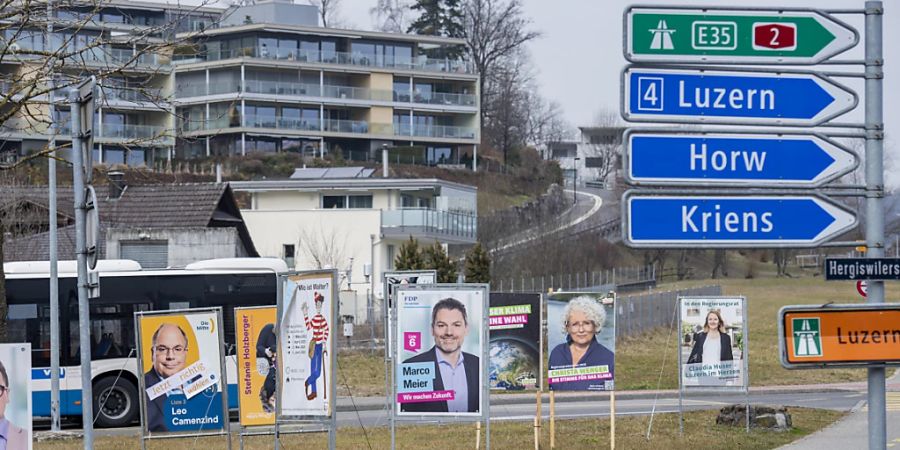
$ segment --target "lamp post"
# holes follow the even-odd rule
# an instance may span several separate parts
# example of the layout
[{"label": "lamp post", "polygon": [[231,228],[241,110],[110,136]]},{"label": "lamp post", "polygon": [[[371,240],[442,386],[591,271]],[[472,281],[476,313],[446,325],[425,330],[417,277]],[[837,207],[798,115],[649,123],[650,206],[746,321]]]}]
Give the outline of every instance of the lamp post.
[{"label": "lamp post", "polygon": [[574,166],[573,164],[574,169],[573,190],[573,203],[577,204],[577,175],[578,163],[581,159],[582,158],[576,156],[574,159]]}]

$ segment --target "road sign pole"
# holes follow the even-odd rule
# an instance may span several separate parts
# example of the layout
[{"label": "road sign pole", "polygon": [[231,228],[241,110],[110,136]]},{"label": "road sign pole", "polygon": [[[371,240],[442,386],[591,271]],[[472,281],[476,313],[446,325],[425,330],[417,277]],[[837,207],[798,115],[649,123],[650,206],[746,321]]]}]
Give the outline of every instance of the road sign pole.
[{"label": "road sign pole", "polygon": [[[883,138],[884,134],[883,113],[883,38],[882,34],[883,12],[883,5],[881,1],[866,1],[865,7],[865,117],[866,137],[865,141],[867,200],[866,205],[866,242],[868,247],[867,258],[879,258],[884,256],[884,224],[883,197],[884,193],[883,172]],[[870,450],[886,448],[886,418],[885,367],[868,368],[868,425]],[[884,303],[884,281],[872,280],[868,285],[867,303]]]}]

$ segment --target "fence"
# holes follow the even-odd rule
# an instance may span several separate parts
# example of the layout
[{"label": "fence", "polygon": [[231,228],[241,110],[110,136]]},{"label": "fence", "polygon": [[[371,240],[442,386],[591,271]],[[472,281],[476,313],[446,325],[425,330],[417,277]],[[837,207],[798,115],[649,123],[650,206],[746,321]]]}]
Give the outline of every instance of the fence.
[{"label": "fence", "polygon": [[657,327],[671,327],[678,311],[677,306],[677,300],[679,296],[721,296],[721,286],[715,285],[680,290],[657,292],[617,297],[616,326],[616,334],[617,338],[635,335]]},{"label": "fence", "polygon": [[617,290],[621,292],[636,289],[641,289],[654,286],[657,280],[657,273],[655,265],[615,268],[602,271],[583,272],[553,275],[546,275],[539,277],[524,277],[493,280],[491,284],[492,289],[497,292],[546,292],[550,288],[557,290],[574,291],[578,290],[587,291]]}]

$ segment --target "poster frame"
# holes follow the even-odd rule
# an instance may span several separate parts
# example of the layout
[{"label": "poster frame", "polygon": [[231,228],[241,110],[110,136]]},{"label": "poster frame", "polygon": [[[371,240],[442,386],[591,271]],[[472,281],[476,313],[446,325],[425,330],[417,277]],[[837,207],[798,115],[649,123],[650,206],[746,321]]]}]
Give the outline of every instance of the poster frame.
[{"label": "poster frame", "polygon": [[[243,436],[249,436],[275,433],[273,429],[272,433],[262,433],[258,431],[264,429],[270,429],[274,427],[275,423],[275,414],[273,411],[273,420],[272,424],[247,425],[243,425],[242,406],[242,396],[238,393],[238,433],[242,440]],[[235,317],[235,338],[237,339],[239,329],[238,316],[242,311],[255,310],[259,310],[271,308],[275,308],[276,320],[277,321],[277,305],[259,305],[253,306],[236,307],[232,309]],[[238,364],[237,369],[236,381],[238,388],[238,392],[240,392],[240,367]],[[250,433],[247,433],[248,430],[258,430]],[[243,448],[243,442],[241,442],[241,448]],[[236,364],[237,362],[237,352],[236,354]]]},{"label": "poster frame", "polygon": [[[538,311],[537,319],[539,332],[538,347],[538,356],[539,354],[537,380],[534,388],[524,389],[524,392],[543,392],[543,383],[545,379],[544,366],[544,359],[547,354],[544,349],[546,328],[545,323],[545,295],[540,292],[497,292],[488,292],[488,311],[490,311],[490,295],[495,293],[500,294],[511,294],[534,295],[538,295]],[[488,326],[488,353],[490,353],[490,326]],[[490,313],[488,312],[488,321],[490,318]],[[490,359],[488,359],[488,364],[490,363]],[[499,390],[496,392],[504,392]],[[488,379],[488,385],[490,384]]]},{"label": "poster frame", "polygon": [[682,325],[682,309],[683,301],[687,299],[712,300],[741,299],[742,305],[741,304],[743,333],[741,350],[742,354],[742,361],[743,381],[741,386],[684,386],[682,376],[683,360],[681,340],[677,340],[678,348],[678,371],[679,391],[681,396],[688,392],[711,393],[711,392],[749,394],[749,321],[747,300],[745,296],[739,295],[730,296],[726,295],[719,296],[678,296],[677,300],[677,326],[676,330],[679,335]]}]

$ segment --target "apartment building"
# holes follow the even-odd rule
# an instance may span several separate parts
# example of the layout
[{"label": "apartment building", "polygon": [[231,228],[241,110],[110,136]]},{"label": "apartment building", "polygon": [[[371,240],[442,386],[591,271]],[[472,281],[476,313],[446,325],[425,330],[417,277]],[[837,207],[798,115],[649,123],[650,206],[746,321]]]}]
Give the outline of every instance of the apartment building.
[{"label": "apartment building", "polygon": [[[85,57],[56,74],[61,83],[99,71],[117,70],[102,81],[100,108],[95,119],[95,163],[161,166],[168,161],[250,154],[254,152],[293,152],[320,157],[330,154],[356,160],[374,159],[385,146],[402,159],[433,164],[457,164],[475,155],[475,146],[480,142],[479,79],[471,64],[459,57],[466,43],[459,39],[326,28],[318,26],[317,8],[281,0],[260,1],[253,4],[222,9],[112,0],[92,9],[60,9],[53,42],[68,42],[72,49],[86,48],[99,40],[109,44],[84,53]],[[48,118],[34,120],[34,109],[28,117],[16,117],[1,125],[2,154],[15,158],[45,147],[50,134]],[[0,88],[6,93],[25,65],[36,61],[13,56],[0,61]],[[19,33],[10,28],[2,45],[41,49],[44,44],[42,29]],[[70,139],[68,106],[62,93],[56,93],[57,137],[64,142]],[[35,107],[47,116],[47,99]],[[145,53],[136,35],[155,51]],[[73,23],[86,24],[73,36]]]},{"label": "apartment building", "polygon": [[621,127],[579,126],[580,137],[576,140],[547,142],[542,152],[544,159],[557,161],[563,171],[563,176],[566,184],[571,185],[577,179],[578,184],[592,183],[608,186],[616,181],[622,168],[622,161],[621,157],[623,136],[625,129]]}]

